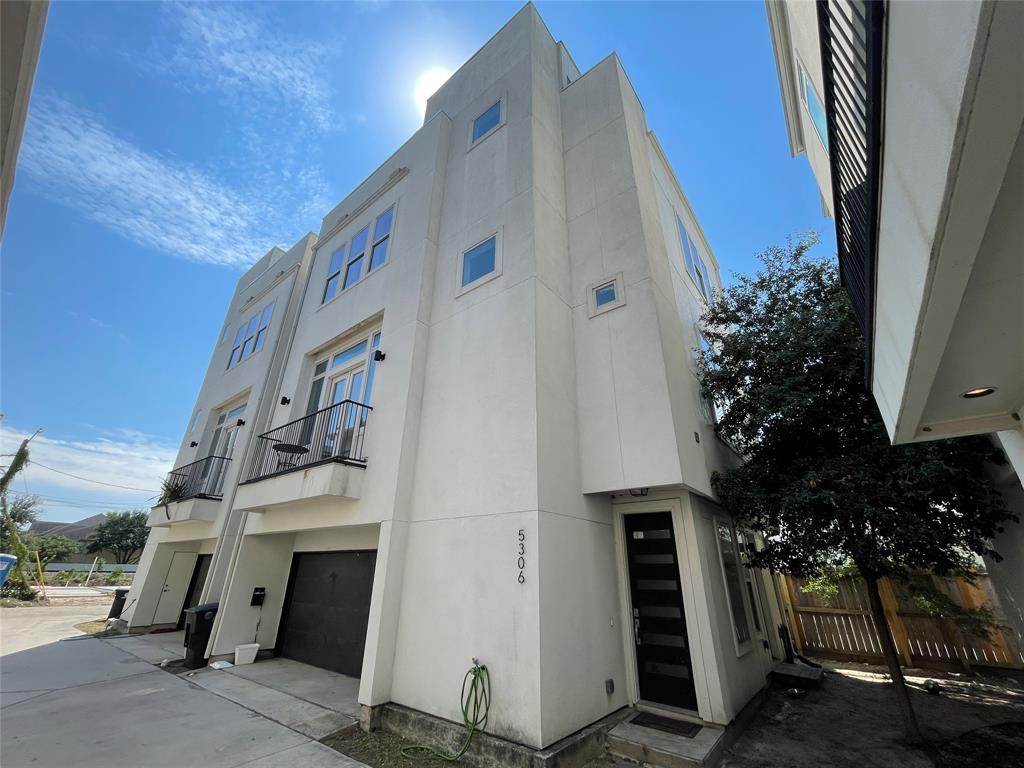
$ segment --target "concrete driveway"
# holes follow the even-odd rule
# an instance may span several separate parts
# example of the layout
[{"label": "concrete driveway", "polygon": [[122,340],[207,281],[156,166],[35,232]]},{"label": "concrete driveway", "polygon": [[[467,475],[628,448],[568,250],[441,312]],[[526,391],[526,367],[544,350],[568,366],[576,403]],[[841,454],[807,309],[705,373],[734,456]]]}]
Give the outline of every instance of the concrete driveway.
[{"label": "concrete driveway", "polygon": [[[291,764],[308,768],[356,768],[363,765],[340,754],[295,730],[160,668],[108,642],[84,636],[5,654],[0,665],[0,719],[3,725],[0,740],[4,768],[74,765],[78,768],[177,768],[194,765],[212,768],[274,768]],[[4,623],[12,611],[4,611]]]},{"label": "concrete driveway", "polygon": [[105,618],[109,608],[109,601],[92,604],[61,605],[34,607],[0,608],[0,656],[15,653],[66,638],[82,636],[82,632],[74,628],[75,624]]}]

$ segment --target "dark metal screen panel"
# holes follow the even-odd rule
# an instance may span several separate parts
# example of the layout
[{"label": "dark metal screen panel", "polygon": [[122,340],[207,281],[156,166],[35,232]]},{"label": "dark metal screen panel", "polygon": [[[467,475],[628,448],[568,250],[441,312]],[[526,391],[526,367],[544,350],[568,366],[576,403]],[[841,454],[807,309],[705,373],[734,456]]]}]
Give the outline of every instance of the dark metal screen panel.
[{"label": "dark metal screen panel", "polygon": [[850,298],[853,310],[866,339],[866,376],[870,378],[873,325],[881,149],[881,121],[883,109],[884,23],[885,3],[880,0],[818,0],[817,8],[827,120],[833,201],[841,281]]}]

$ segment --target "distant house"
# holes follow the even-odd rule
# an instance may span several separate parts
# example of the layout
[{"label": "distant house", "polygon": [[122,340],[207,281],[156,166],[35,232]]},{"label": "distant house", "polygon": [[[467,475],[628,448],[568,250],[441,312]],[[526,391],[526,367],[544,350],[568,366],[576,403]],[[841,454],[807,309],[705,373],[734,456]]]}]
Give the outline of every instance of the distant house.
[{"label": "distant house", "polygon": [[106,515],[102,513],[74,522],[62,522],[36,521],[29,528],[30,533],[40,536],[60,535],[80,543],[79,551],[67,557],[66,562],[72,564],[91,564],[96,556],[108,563],[112,564],[116,563],[117,558],[116,554],[108,550],[104,550],[97,553],[87,553],[87,548],[89,540],[94,531],[105,519]]}]

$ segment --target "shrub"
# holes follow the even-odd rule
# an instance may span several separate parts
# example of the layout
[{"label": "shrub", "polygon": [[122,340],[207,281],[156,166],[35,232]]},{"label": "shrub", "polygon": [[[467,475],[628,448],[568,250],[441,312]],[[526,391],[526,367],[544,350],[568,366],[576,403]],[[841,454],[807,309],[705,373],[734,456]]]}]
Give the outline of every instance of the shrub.
[{"label": "shrub", "polygon": [[37,598],[35,592],[27,585],[17,581],[13,581],[9,579],[0,588],[0,598],[8,598],[23,601],[33,601]]}]

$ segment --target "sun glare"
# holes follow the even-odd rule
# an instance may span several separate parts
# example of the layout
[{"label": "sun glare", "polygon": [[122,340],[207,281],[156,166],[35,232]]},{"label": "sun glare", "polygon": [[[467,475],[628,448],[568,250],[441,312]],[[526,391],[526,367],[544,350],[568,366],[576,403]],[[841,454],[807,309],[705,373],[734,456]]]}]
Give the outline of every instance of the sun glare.
[{"label": "sun glare", "polygon": [[425,111],[427,102],[430,96],[439,89],[452,74],[450,70],[444,68],[436,67],[425,71],[419,76],[416,82],[414,90],[414,99],[421,114]]}]

